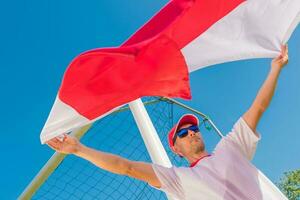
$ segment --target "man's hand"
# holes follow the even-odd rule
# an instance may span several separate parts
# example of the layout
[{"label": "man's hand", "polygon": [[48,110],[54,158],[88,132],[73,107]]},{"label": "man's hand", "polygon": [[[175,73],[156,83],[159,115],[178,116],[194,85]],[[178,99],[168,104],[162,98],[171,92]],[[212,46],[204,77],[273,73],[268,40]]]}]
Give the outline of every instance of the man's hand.
[{"label": "man's hand", "polygon": [[288,62],[288,46],[286,45],[282,45],[281,48],[281,54],[277,57],[273,59],[271,65],[274,70],[274,68],[277,69],[282,69]]},{"label": "man's hand", "polygon": [[46,144],[52,148],[53,149],[61,153],[68,154],[75,154],[78,152],[81,145],[81,144],[78,140],[78,139],[72,136],[70,136],[66,134],[64,134],[63,137],[63,139],[61,140],[57,138],[54,138],[47,142]]}]

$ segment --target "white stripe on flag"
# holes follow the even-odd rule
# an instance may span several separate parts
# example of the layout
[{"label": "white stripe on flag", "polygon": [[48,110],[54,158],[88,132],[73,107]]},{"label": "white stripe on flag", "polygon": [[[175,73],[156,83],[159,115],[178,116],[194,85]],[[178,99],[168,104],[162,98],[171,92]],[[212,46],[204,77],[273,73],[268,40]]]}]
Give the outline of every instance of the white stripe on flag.
[{"label": "white stripe on flag", "polygon": [[298,24],[300,19],[300,0],[248,0],[239,6],[226,16],[220,20],[205,32],[190,43],[181,50],[189,68],[189,73],[207,66],[227,62],[245,59],[256,58],[276,57],[280,52],[280,44],[286,42]]}]

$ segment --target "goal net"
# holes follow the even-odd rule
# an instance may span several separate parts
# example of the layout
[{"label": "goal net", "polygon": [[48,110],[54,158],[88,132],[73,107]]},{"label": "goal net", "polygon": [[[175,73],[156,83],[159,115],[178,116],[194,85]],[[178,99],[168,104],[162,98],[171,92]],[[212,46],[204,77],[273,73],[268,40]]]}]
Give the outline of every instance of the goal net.
[{"label": "goal net", "polygon": [[[147,183],[131,178],[110,173],[99,168],[87,161],[72,155],[68,155],[58,163],[44,181],[40,181],[40,186],[36,187],[35,191],[28,195],[25,190],[20,199],[67,200],[76,199],[84,199],[88,200],[101,199],[116,199],[120,200],[139,199],[156,199],[167,199],[164,193],[151,187]],[[106,152],[116,154],[131,160],[151,162],[151,160],[130,110],[125,106],[120,109],[97,121],[88,129],[80,139],[82,143],[90,147]],[[195,110],[192,109],[171,99],[155,97],[145,97],[143,102],[155,128],[172,164],[176,166],[187,166],[188,164],[185,160],[173,154],[168,145],[167,134],[169,130],[180,116],[185,113],[192,113],[198,116],[201,122],[200,129],[206,143],[206,148],[211,151],[220,138],[208,117]]]}]

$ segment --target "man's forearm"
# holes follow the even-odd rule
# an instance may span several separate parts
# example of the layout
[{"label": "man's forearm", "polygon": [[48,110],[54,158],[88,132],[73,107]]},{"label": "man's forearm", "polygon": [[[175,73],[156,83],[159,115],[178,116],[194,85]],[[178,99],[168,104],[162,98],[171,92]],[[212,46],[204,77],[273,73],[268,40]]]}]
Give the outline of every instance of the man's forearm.
[{"label": "man's forearm", "polygon": [[248,125],[254,132],[256,134],[255,130],[256,130],[257,125],[262,115],[269,105],[274,94],[277,83],[278,78],[281,70],[280,68],[272,67],[269,73],[267,78],[260,89],[253,103],[248,111],[243,115],[243,119],[245,120]]},{"label": "man's forearm", "polygon": [[118,174],[126,175],[128,170],[129,170],[129,161],[126,159],[119,156],[108,153],[103,152],[92,149],[81,144],[78,149],[78,151],[74,154],[91,162],[97,166],[105,170]]},{"label": "man's forearm", "polygon": [[281,68],[277,67],[271,67],[271,69],[269,73],[267,78],[260,89],[255,100],[253,104],[253,106],[257,107],[261,112],[264,112],[268,107],[274,94],[277,83],[278,78],[281,71]]},{"label": "man's forearm", "polygon": [[245,113],[243,116],[244,119],[251,129],[255,131],[258,123],[261,117],[264,112],[268,107],[271,101],[274,94],[277,83],[278,78],[280,73],[282,69],[288,62],[288,50],[287,45],[283,45],[282,47],[281,54],[277,57],[273,59],[271,65],[271,69],[267,77],[267,78],[260,89],[254,101],[251,106]]},{"label": "man's forearm", "polygon": [[57,151],[61,153],[68,154],[73,154],[89,161],[101,168],[110,172],[122,175],[126,175],[139,180],[144,181],[159,188],[161,184],[154,171],[151,164],[142,162],[131,161],[116,155],[111,154],[95,150],[91,148],[87,147],[80,143],[78,139],[72,136],[65,134],[63,140],[60,140],[56,138],[51,139],[47,143],[50,147]]}]

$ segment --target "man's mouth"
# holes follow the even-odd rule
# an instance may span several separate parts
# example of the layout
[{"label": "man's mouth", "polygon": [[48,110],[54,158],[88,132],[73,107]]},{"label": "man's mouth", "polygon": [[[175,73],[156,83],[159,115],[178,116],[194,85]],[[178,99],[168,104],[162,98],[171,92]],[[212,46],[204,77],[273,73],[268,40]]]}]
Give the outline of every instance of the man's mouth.
[{"label": "man's mouth", "polygon": [[195,138],[191,141],[201,141],[201,139],[199,138]]}]

